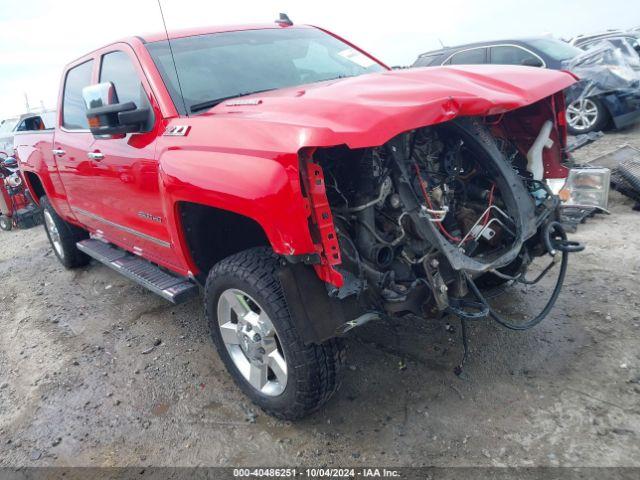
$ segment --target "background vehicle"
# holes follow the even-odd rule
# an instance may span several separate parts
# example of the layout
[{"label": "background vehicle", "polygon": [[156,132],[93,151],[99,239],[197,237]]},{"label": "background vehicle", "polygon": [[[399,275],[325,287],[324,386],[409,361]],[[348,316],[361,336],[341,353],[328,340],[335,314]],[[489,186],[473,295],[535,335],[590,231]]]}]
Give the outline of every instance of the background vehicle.
[{"label": "background vehicle", "polygon": [[[242,390],[267,412],[283,418],[299,418],[321,406],[338,387],[343,356],[340,334],[373,319],[403,314],[478,316],[473,307],[516,329],[528,328],[543,319],[557,297],[566,271],[569,244],[556,220],[558,201],[545,182],[564,181],[566,134],[562,91],[576,81],[567,73],[499,66],[393,71],[370,55],[324,30],[306,26],[294,27],[285,18],[275,25],[195,30],[171,33],[171,49],[164,34],[135,37],[105,46],[69,64],[64,72],[55,132],[17,133],[15,143],[26,179],[44,211],[46,231],[58,259],[68,268],[80,267],[95,258],[174,303],[182,301],[202,287],[206,314],[219,355]],[[476,285],[523,279],[534,259],[548,256],[562,251],[558,278],[547,306],[539,316],[523,325],[512,325],[492,311]]]},{"label": "background vehicle", "polygon": [[37,113],[29,113],[21,115],[17,117],[6,119],[0,122],[0,152],[5,152],[8,157],[14,155],[14,136],[16,132],[34,131],[52,129],[55,122],[55,112],[51,111]]},{"label": "background vehicle", "polygon": [[640,43],[638,40],[638,35],[631,32],[616,30],[609,30],[609,31],[586,35],[580,35],[568,40],[569,44],[585,50],[594,45],[603,41],[607,41],[617,48],[621,49],[625,55],[635,58],[635,56],[640,55]]},{"label": "background vehicle", "polygon": [[575,135],[603,129],[611,125],[617,128],[623,128],[640,120],[640,89],[636,84],[635,76],[630,79],[618,76],[619,60],[598,65],[594,62],[585,69],[583,63],[589,63],[589,57],[583,50],[556,39],[545,37],[524,39],[512,39],[473,43],[424,53],[414,62],[413,67],[442,65],[479,64],[503,64],[516,65],[573,71],[582,81],[566,92],[568,102],[567,117],[569,132]]},{"label": "background vehicle", "polygon": [[40,217],[40,212],[38,207],[32,202],[18,168],[18,164],[14,157],[7,157],[5,158],[0,158],[0,229],[8,231],[14,227],[25,228],[29,228],[38,224]]}]

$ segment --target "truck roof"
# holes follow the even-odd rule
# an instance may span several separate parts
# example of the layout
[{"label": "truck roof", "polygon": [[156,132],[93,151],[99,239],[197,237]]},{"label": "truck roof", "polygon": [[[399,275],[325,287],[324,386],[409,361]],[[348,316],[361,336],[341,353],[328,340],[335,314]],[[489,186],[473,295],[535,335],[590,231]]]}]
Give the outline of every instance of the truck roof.
[{"label": "truck roof", "polygon": [[[250,30],[263,29],[294,28],[310,28],[306,25],[298,25],[292,26],[273,23],[265,23],[261,24],[245,24],[237,25],[215,26],[210,26],[176,30],[170,30],[168,33],[169,39],[174,39],[192,36],[226,32]],[[166,40],[167,35],[163,30],[162,32],[147,34],[136,37],[145,42],[152,42]]]},{"label": "truck roof", "polygon": [[[209,26],[185,29],[169,30],[168,35],[170,40],[192,36],[238,31],[266,29],[293,28],[315,28],[309,25],[289,25],[276,23],[251,24],[230,25],[222,26]],[[150,43],[167,39],[167,32],[163,32],[150,33],[126,37],[118,39],[100,46],[84,54],[65,65],[65,70],[90,55],[94,52],[110,45],[118,43],[127,43],[132,45],[139,42],[146,43]]]}]

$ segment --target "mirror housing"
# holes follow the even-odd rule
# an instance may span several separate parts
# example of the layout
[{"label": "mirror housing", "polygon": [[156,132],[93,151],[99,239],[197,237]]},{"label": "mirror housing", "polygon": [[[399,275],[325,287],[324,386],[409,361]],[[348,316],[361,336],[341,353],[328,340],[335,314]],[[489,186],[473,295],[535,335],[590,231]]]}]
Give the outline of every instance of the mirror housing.
[{"label": "mirror housing", "polygon": [[543,64],[541,60],[537,58],[533,57],[528,57],[530,58],[526,58],[520,63],[524,66],[537,67],[543,67]]},{"label": "mirror housing", "polygon": [[116,89],[112,82],[105,82],[85,87],[82,92],[87,110],[86,114],[90,130],[94,137],[104,139],[123,138],[126,134],[143,132],[151,117],[151,108],[138,108],[134,102],[119,103]]}]

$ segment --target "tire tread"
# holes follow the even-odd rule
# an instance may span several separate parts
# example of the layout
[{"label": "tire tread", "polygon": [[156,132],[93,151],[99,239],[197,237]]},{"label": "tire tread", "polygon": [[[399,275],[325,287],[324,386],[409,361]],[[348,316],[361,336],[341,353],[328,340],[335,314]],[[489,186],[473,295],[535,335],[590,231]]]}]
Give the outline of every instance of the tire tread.
[{"label": "tire tread", "polygon": [[[296,389],[293,402],[285,406],[277,408],[270,407],[268,402],[260,402],[260,398],[243,389],[261,408],[274,417],[290,420],[299,419],[315,411],[328,401],[338,388],[345,359],[345,351],[340,339],[332,339],[320,345],[312,344],[304,345],[294,326],[280,283],[276,275],[280,259],[271,249],[259,247],[243,251],[228,257],[216,264],[209,273],[205,288],[205,315],[208,320],[214,342],[220,354],[225,356],[226,348],[214,334],[217,324],[215,309],[218,300],[213,298],[217,278],[230,277],[240,279],[248,283],[268,301],[273,315],[278,318],[279,340],[287,339],[287,350],[293,353],[292,357],[300,359],[295,365],[288,365],[289,369],[296,369]],[[231,371],[232,376],[236,376],[235,372]],[[291,373],[288,381],[292,381]],[[284,325],[285,332],[281,331]]]}]

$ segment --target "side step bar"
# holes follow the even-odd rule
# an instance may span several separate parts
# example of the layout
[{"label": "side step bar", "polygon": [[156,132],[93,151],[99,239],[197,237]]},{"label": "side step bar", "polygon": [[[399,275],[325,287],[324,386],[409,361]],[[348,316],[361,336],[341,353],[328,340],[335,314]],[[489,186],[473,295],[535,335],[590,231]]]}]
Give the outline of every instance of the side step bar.
[{"label": "side step bar", "polygon": [[142,258],[133,255],[117,247],[98,240],[90,239],[81,241],[76,244],[78,249],[86,254],[169,301],[175,304],[185,301],[198,293],[198,287],[193,283],[185,278],[176,276],[163,270],[159,267]]}]

